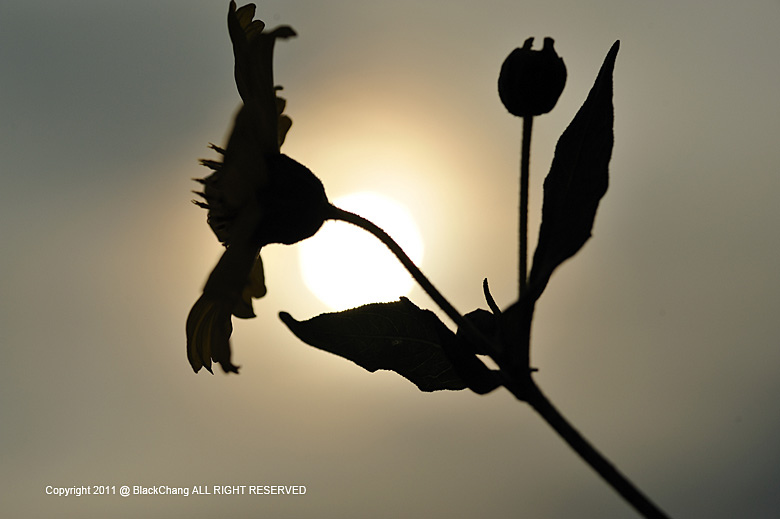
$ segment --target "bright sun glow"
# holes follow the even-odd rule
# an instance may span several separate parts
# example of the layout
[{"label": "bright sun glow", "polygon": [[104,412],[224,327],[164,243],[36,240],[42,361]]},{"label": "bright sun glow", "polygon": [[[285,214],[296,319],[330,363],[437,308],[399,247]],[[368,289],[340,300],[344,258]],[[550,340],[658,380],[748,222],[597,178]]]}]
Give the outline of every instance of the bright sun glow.
[{"label": "bright sun glow", "polygon": [[[305,284],[318,298],[334,310],[342,310],[373,302],[393,301],[410,292],[414,281],[386,246],[368,232],[345,222],[327,221],[317,234],[299,245],[301,270]],[[345,196],[334,201],[334,205],[367,218],[382,228],[397,241],[418,267],[422,258],[423,246],[422,238],[410,213],[401,205],[389,198],[372,192],[361,192]]]}]

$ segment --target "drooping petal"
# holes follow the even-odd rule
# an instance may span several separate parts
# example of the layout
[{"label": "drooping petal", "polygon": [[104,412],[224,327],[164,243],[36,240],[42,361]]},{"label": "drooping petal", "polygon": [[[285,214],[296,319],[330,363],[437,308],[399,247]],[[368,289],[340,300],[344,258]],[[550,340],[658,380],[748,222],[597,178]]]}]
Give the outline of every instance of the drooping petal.
[{"label": "drooping petal", "polygon": [[[262,245],[256,242],[257,229],[261,225],[262,219],[259,207],[252,204],[247,204],[233,222],[231,241],[217,264],[211,273],[204,287],[203,294],[194,305],[187,320],[187,349],[189,361],[196,372],[203,366],[211,372],[211,361],[219,362],[225,372],[237,373],[237,369],[231,362],[230,336],[232,332],[231,314],[241,300],[247,285],[251,285],[253,293],[259,293],[258,279],[262,280],[262,265],[259,274],[255,266],[259,261],[259,251]],[[260,286],[264,287],[264,283],[259,281]]]},{"label": "drooping petal", "polygon": [[285,140],[287,134],[292,125],[292,121],[291,118],[285,115],[280,115],[278,119],[278,144],[280,148]]},{"label": "drooping petal", "polygon": [[205,296],[201,296],[192,308],[188,317],[186,326],[187,336],[187,351],[189,362],[196,373],[203,367],[212,373],[212,360],[219,363],[225,372],[238,373],[238,367],[233,365],[230,360],[231,354],[229,340],[232,330],[230,311],[223,301],[207,299]]},{"label": "drooping petal", "polygon": [[252,318],[256,316],[252,306],[252,299],[258,299],[264,296],[267,292],[264,280],[264,272],[262,260],[259,253],[258,253],[248,279],[246,286],[244,287],[240,301],[236,305],[233,310],[233,315],[240,318]]}]

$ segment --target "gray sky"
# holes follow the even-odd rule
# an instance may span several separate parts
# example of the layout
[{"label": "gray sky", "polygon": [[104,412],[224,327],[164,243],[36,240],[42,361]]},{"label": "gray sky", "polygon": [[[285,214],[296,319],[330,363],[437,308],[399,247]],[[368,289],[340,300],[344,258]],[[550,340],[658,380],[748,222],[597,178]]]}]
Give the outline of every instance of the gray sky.
[{"label": "gray sky", "polygon": [[[254,305],[259,318],[234,324],[233,348],[241,376],[193,374],[185,357],[184,319],[221,251],[189,193],[208,142],[223,143],[238,103],[225,20],[228,1],[43,1],[0,4],[0,150],[3,160],[0,336],[6,373],[0,380],[1,503],[9,517],[241,517],[624,518],[634,514],[532,411],[502,390],[482,397],[466,393],[423,394],[393,373],[368,374],[352,363],[299,343],[276,317],[281,309],[302,320],[328,309],[302,285],[296,247],[272,246],[264,250],[269,296]],[[511,304],[516,284],[516,195],[520,124],[503,109],[496,93],[497,72],[506,55],[530,36],[552,36],[568,70],[568,84],[555,110],[535,122],[531,178],[531,229],[537,228],[542,186],[556,140],[584,99],[612,42],[622,40],[615,72],[615,139],[610,188],[599,209],[592,240],[554,275],[536,311],[532,351],[540,385],[576,427],[673,517],[774,517],[780,506],[780,349],[778,252],[780,136],[779,2],[499,1],[264,1],[257,14],[270,25],[291,24],[301,36],[277,46],[276,73],[294,122],[283,151],[314,170],[332,198],[367,189],[395,198],[411,210],[427,244],[422,268],[462,312],[484,305],[480,281],[487,276],[500,306]],[[208,496],[52,497],[45,486],[116,485],[307,485],[305,496]],[[420,307],[434,307],[420,290],[409,295]]]}]

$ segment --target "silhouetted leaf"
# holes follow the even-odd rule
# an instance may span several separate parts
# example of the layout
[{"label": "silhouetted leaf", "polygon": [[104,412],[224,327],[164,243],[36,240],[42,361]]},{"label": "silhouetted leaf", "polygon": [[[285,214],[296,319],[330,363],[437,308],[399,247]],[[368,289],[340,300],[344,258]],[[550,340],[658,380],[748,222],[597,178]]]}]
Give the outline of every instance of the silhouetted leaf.
[{"label": "silhouetted leaf", "polygon": [[457,373],[466,383],[469,389],[478,394],[487,394],[502,385],[501,371],[489,369],[476,354],[488,355],[492,352],[485,350],[485,344],[497,345],[499,317],[485,310],[478,309],[464,315],[464,319],[470,323],[474,330],[485,338],[485,341],[473,341],[470,332],[459,327],[457,334],[442,334],[442,345],[447,356],[452,363]]},{"label": "silhouetted leaf", "polygon": [[397,302],[369,304],[355,309],[334,313],[326,313],[305,321],[297,321],[284,311],[279,314],[281,319],[298,338],[307,344],[349,359],[371,372],[381,369],[394,371],[411,381],[422,391],[449,390],[459,390],[467,387],[456,371],[442,348],[442,333],[454,334],[445,327],[432,312],[422,310],[405,298]]},{"label": "silhouetted leaf", "polygon": [[590,237],[598,205],[608,186],[608,169],[613,143],[613,133],[612,74],[619,45],[617,40],[608,53],[588,97],[558,141],[550,171],[544,183],[544,195],[541,226],[529,281],[530,294],[534,300],[540,295],[555,268],[578,251]]}]

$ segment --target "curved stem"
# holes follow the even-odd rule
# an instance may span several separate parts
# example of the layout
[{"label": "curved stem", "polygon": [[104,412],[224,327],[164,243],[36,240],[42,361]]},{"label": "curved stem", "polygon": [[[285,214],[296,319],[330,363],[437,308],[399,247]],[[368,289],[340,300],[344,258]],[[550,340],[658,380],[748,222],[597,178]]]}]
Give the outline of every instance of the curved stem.
[{"label": "curved stem", "polygon": [[523,124],[521,158],[520,187],[519,243],[519,293],[521,298],[527,290],[528,263],[527,256],[528,200],[529,179],[530,175],[530,150],[533,116],[523,116]]},{"label": "curved stem", "polygon": [[648,519],[668,519],[668,516],[653,503],[621,473],[574,428],[552,404],[541,391],[532,379],[528,376],[528,380],[524,387],[523,397],[577,454],[592,468],[641,515]]},{"label": "curved stem", "polygon": [[358,215],[331,205],[327,215],[327,219],[344,221],[362,228],[372,234],[386,245],[399,260],[416,281],[434,301],[459,327],[469,325],[463,317],[435,287],[395,241],[381,228],[369,220]]},{"label": "curved stem", "polygon": [[[398,259],[421,287],[457,326],[461,330],[485,352],[491,357],[498,362],[499,357],[498,348],[489,340],[469,321],[464,318],[454,307],[434,286],[408,256],[393,238],[388,235],[384,230],[369,220],[361,216],[339,208],[330,204],[325,219],[338,220],[353,224],[369,232],[385,244]],[[506,387],[510,388],[514,386],[513,382],[504,375],[504,380]]]}]

